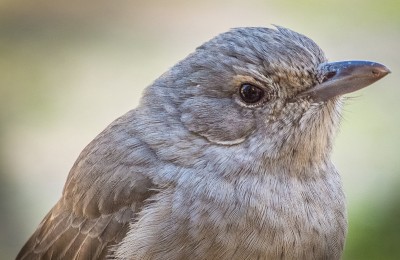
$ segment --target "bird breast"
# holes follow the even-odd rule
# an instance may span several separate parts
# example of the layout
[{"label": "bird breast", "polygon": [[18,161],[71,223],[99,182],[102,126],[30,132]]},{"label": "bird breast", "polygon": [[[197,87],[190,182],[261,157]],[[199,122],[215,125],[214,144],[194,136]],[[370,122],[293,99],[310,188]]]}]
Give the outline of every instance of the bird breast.
[{"label": "bird breast", "polygon": [[193,177],[191,182],[180,182],[178,186],[169,188],[160,195],[153,204],[142,211],[139,221],[131,226],[131,230],[120,246],[119,255],[131,259],[206,259],[237,259],[339,259],[343,248],[347,227],[343,195],[340,178],[336,171],[330,171],[330,174],[320,174],[319,177],[303,179],[282,174],[255,176],[244,176],[232,182],[212,177],[205,181],[198,177],[198,181]]}]

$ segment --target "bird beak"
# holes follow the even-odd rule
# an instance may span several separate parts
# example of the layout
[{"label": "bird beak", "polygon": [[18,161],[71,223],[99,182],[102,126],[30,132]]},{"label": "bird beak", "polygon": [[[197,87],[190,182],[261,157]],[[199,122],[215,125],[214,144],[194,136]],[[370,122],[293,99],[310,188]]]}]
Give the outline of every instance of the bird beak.
[{"label": "bird beak", "polygon": [[319,66],[319,72],[323,79],[321,83],[299,94],[298,97],[310,97],[315,102],[327,101],[332,98],[359,90],[375,82],[390,73],[390,70],[385,66],[376,62],[364,61],[342,61],[338,62],[324,63]]}]

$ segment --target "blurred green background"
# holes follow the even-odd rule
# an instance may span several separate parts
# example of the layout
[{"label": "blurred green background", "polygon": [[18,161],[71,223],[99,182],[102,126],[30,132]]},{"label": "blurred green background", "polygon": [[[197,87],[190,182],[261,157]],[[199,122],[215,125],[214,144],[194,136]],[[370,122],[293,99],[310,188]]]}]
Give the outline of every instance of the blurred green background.
[{"label": "blurred green background", "polygon": [[0,259],[12,259],[43,217],[58,199],[70,167],[84,146],[113,120],[136,106],[143,89],[171,66],[191,52],[199,45],[219,33],[233,27],[282,25],[311,37],[323,48],[330,60],[361,59],[378,61],[391,68],[392,74],[370,87],[351,95],[345,108],[341,131],[335,145],[334,160],[342,175],[347,196],[350,226],[344,259],[400,259],[400,106],[399,102],[400,90],[400,1],[364,1],[360,0],[312,1],[210,1],[166,1],[88,0],[84,1],[24,0],[1,0],[0,8]]}]

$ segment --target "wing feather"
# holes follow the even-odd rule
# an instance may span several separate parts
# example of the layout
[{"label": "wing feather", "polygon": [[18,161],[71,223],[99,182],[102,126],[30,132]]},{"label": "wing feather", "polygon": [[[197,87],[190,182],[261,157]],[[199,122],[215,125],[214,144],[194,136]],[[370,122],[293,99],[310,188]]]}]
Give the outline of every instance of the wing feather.
[{"label": "wing feather", "polygon": [[[42,221],[37,229],[18,254],[17,259],[103,259],[110,255],[110,247],[114,246],[120,242],[128,231],[129,224],[146,204],[151,202],[151,197],[157,193],[158,188],[145,172],[149,170],[149,165],[144,163],[156,159],[154,153],[142,142],[136,138],[122,126],[123,120],[119,119],[111,125],[85,148],[71,170],[64,188],[63,196]],[[142,158],[144,153],[147,158]]]}]

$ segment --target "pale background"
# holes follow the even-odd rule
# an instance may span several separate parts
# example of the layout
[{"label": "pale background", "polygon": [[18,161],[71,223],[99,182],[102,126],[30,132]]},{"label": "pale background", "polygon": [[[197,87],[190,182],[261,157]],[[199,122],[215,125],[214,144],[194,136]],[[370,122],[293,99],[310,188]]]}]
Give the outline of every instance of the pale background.
[{"label": "pale background", "polygon": [[136,106],[144,88],[170,67],[208,39],[233,27],[283,25],[313,38],[325,51],[330,60],[365,59],[384,63],[392,70],[392,74],[370,87],[353,95],[345,108],[341,131],[335,145],[334,160],[342,175],[347,196],[350,227],[344,259],[400,259],[400,137],[399,71],[400,67],[400,1],[354,1],[346,0],[324,1],[259,1],[255,0],[239,1],[166,1],[88,0],[84,1],[24,0],[1,0],[0,5],[0,259],[12,259],[43,217],[58,199],[70,168],[84,146],[113,120]]}]

